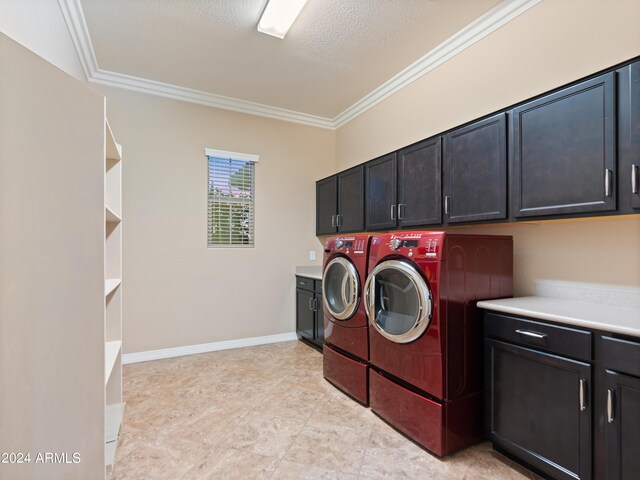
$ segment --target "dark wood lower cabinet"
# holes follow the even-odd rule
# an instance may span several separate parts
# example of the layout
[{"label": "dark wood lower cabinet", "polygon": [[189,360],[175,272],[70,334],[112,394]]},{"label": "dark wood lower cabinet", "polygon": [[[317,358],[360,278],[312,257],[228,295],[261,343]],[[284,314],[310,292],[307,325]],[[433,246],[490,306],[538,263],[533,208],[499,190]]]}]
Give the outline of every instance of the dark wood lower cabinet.
[{"label": "dark wood lower cabinet", "polygon": [[311,308],[314,300],[314,292],[300,289],[296,289],[296,330],[299,335],[311,341],[314,339],[314,310]]},{"label": "dark wood lower cabinet", "polygon": [[495,445],[541,471],[559,479],[591,479],[591,409],[586,397],[591,379],[591,368],[589,364],[548,353],[489,339],[486,343],[487,405],[489,409],[488,426],[490,438]]},{"label": "dark wood lower cabinet", "polygon": [[634,480],[640,478],[640,379],[607,370],[606,374],[607,382],[607,412],[606,423],[607,465],[607,480]]},{"label": "dark wood lower cabinet", "polygon": [[322,349],[324,342],[324,329],[322,285],[321,280],[313,279],[307,277],[297,276],[296,301],[296,332],[299,337],[307,341]]},{"label": "dark wood lower cabinet", "polygon": [[622,338],[602,334],[599,341],[605,387],[596,392],[603,406],[603,413],[600,417],[604,427],[606,467],[606,480],[628,480],[640,478],[640,339]]},{"label": "dark wood lower cabinet", "polygon": [[554,479],[635,480],[640,478],[640,338],[575,327],[488,311],[484,313],[485,349],[485,424],[487,433],[495,448],[524,464]]}]

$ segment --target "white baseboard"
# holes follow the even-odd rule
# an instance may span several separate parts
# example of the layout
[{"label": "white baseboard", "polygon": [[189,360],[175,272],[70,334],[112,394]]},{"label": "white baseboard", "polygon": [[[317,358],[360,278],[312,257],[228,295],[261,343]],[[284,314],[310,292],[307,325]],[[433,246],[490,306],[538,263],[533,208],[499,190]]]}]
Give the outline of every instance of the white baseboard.
[{"label": "white baseboard", "polygon": [[297,336],[295,332],[288,333],[248,338],[216,342],[155,350],[123,354],[122,361],[123,364],[129,364],[161,359],[218,351],[223,350],[268,344],[296,340]]}]

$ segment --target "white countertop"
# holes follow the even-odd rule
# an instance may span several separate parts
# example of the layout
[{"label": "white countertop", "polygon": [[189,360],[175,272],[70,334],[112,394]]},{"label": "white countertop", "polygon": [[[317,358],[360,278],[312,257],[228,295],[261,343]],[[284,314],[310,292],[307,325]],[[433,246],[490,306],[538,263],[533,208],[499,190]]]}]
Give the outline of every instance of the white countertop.
[{"label": "white countertop", "polygon": [[303,276],[309,278],[317,279],[318,280],[322,280],[322,266],[297,266],[295,270],[295,275]]},{"label": "white countertop", "polygon": [[557,298],[535,296],[495,300],[481,301],[477,304],[479,308],[556,322],[571,325],[640,337],[640,309],[636,308],[618,306]]}]

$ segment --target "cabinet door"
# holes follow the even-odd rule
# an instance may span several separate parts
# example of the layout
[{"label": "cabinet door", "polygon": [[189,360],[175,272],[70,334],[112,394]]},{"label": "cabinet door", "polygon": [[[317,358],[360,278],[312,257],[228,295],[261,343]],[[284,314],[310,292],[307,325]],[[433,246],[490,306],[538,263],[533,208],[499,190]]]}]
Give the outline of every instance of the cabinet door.
[{"label": "cabinet door", "polygon": [[364,230],[364,193],[363,166],[360,165],[354,168],[338,174],[338,212],[339,216],[338,223],[338,232],[355,232]]},{"label": "cabinet door", "polygon": [[505,114],[501,113],[446,134],[444,141],[444,215],[446,223],[453,223],[502,219],[506,219],[506,127]]},{"label": "cabinet door", "polygon": [[441,149],[441,137],[435,137],[398,152],[398,227],[405,227],[440,224],[442,220],[441,200],[442,196]]},{"label": "cabinet door", "polygon": [[392,228],[396,227],[396,220],[397,216],[396,191],[397,180],[396,175],[396,154],[394,153],[368,162],[364,165],[365,171],[365,190],[366,194],[365,207],[366,216],[365,227],[368,230],[376,230]]},{"label": "cabinet door", "polygon": [[324,344],[324,326],[323,303],[323,296],[320,294],[316,294],[315,299],[315,338],[316,342],[320,345]]},{"label": "cabinet door", "polygon": [[335,175],[326,179],[316,182],[316,235],[329,234],[337,232],[336,220],[337,210],[337,188],[338,182],[337,177]]},{"label": "cabinet door", "polygon": [[631,213],[635,210],[640,209],[640,61],[618,70],[618,91],[619,99],[618,116],[619,120],[618,127],[618,148],[619,162],[618,166],[619,206],[621,213]]},{"label": "cabinet door", "polygon": [[298,334],[312,341],[314,337],[314,313],[313,309],[314,293],[306,290],[296,289],[296,329]]},{"label": "cabinet door", "polygon": [[511,179],[513,215],[517,218],[536,216],[598,212],[616,210],[615,172],[616,152],[615,123],[615,82],[614,73],[609,73],[525,104],[514,109],[511,116]]},{"label": "cabinet door", "polygon": [[608,371],[606,375],[607,381],[607,390],[606,439],[608,480],[628,480],[637,479],[640,474],[640,379]]},{"label": "cabinet door", "polygon": [[557,479],[589,479],[591,475],[591,403],[590,398],[591,368],[588,364],[494,340],[486,340],[485,360],[486,378],[486,403],[488,410],[488,426],[490,439],[498,446],[526,462]]}]

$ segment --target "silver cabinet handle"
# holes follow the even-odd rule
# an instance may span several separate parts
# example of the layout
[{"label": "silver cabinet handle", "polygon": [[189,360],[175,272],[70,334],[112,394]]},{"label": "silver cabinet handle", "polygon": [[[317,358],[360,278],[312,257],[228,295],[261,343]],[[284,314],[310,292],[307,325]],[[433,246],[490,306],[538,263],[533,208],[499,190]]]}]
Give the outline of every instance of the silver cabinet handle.
[{"label": "silver cabinet handle", "polygon": [[318,302],[317,298],[314,298],[313,301],[313,311],[317,311],[318,309]]},{"label": "silver cabinet handle", "polygon": [[313,298],[309,298],[308,303],[308,308],[309,310],[313,310]]},{"label": "silver cabinet handle", "polygon": [[632,193],[634,194],[638,194],[638,171],[640,167],[639,166],[635,164],[631,166],[631,185]]},{"label": "silver cabinet handle", "polygon": [[587,385],[587,380],[585,379],[580,379],[579,384],[579,395],[580,407],[580,411],[582,411],[586,410],[587,406],[586,399],[587,391],[586,393]]},{"label": "silver cabinet handle", "polygon": [[522,335],[539,339],[543,339],[547,337],[547,334],[544,334],[526,330],[518,329],[515,332]]},{"label": "silver cabinet handle", "polygon": [[337,216],[336,214],[336,227],[340,227],[341,223],[340,221],[341,217],[342,216],[338,214]]},{"label": "silver cabinet handle", "polygon": [[608,423],[613,423],[614,419],[613,411],[614,393],[611,389],[607,389],[607,419]]},{"label": "silver cabinet handle", "polygon": [[612,183],[612,171],[609,169],[605,169],[605,196],[607,197],[611,197]]},{"label": "silver cabinet handle", "polygon": [[331,220],[331,225],[334,229],[336,226],[336,215],[332,215]]},{"label": "silver cabinet handle", "polygon": [[404,210],[405,204],[398,204],[398,219],[403,219],[404,214]]},{"label": "silver cabinet handle", "polygon": [[396,220],[395,214],[396,206],[397,205],[391,205],[390,210],[391,221],[392,220]]},{"label": "silver cabinet handle", "polygon": [[450,213],[449,210],[450,196],[445,196],[444,199],[444,213],[448,215]]}]

